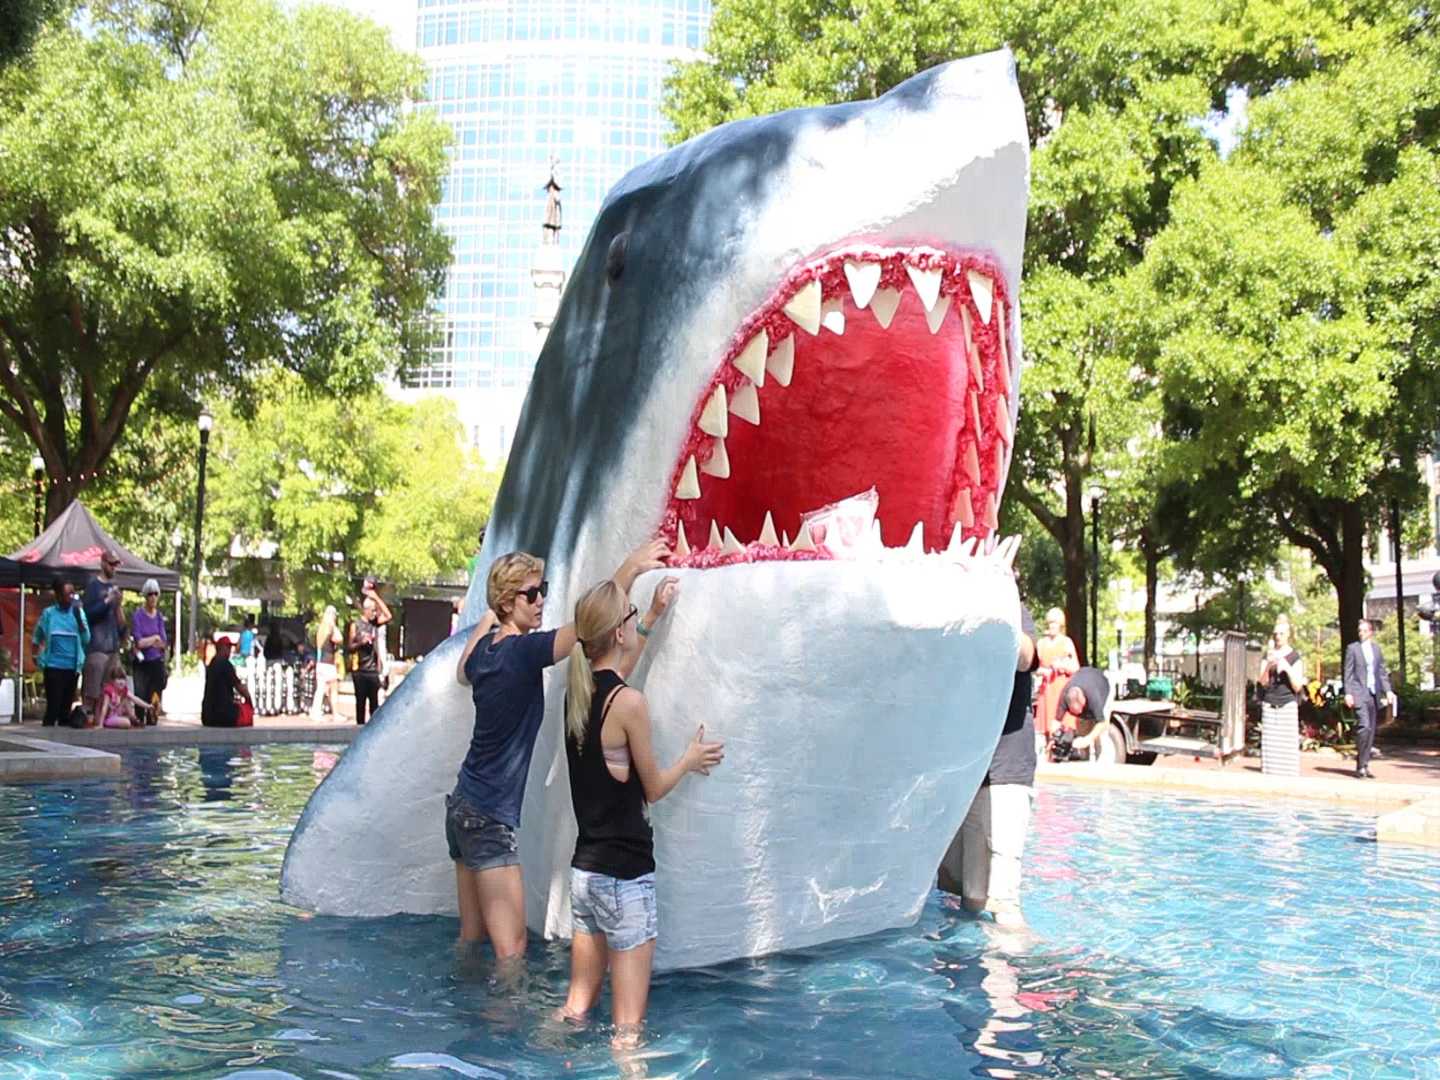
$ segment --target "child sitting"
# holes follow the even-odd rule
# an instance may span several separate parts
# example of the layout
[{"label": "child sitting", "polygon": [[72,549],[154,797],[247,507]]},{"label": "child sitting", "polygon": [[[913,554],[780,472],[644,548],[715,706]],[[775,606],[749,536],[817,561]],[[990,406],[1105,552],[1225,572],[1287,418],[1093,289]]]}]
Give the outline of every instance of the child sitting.
[{"label": "child sitting", "polygon": [[150,709],[149,703],[131,693],[118,653],[111,660],[107,668],[100,708],[100,724],[106,728],[129,728],[133,726],[143,726],[143,720],[137,722],[135,708]]}]

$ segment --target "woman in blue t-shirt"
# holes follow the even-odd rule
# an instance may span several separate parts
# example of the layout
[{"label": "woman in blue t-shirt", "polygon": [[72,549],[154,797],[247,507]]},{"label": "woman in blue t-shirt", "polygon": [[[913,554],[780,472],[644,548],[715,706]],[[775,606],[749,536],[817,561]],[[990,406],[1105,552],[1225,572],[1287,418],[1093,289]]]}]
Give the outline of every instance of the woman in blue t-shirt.
[{"label": "woman in blue t-shirt", "polygon": [[[543,578],[544,561],[522,551],[497,558],[487,577],[488,612],[473,629],[457,664],[457,680],[471,688],[475,717],[471,743],[453,791],[446,799],[446,838],[456,872],[461,944],[478,944],[488,936],[500,960],[523,956],[526,939],[522,880],[516,836],[531,756],[544,712],[543,669],[570,655],[577,639],[573,623],[548,631],[540,631],[548,584]],[[661,567],[669,553],[662,541],[655,540],[632,552],[613,577],[626,594],[640,572]]]}]

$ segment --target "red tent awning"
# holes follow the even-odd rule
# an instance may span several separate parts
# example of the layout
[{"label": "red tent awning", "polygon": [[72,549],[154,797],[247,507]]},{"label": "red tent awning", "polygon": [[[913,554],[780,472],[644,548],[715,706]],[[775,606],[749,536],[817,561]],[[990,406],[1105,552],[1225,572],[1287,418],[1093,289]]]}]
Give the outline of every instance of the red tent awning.
[{"label": "red tent awning", "polygon": [[46,588],[58,575],[81,586],[99,570],[100,556],[107,549],[114,550],[122,560],[115,577],[122,588],[138,591],[146,579],[153,578],[163,590],[177,590],[180,585],[179,574],[174,570],[149,563],[126,549],[104,530],[80,501],[76,500],[69,505],[38,538],[10,555],[13,567],[0,562],[0,586],[32,585]]}]

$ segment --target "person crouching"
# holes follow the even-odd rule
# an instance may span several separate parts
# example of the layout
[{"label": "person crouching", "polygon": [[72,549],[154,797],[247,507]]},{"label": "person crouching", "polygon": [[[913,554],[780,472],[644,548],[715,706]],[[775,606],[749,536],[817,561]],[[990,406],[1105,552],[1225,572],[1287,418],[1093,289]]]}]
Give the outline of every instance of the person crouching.
[{"label": "person crouching", "polygon": [[615,581],[604,581],[583,595],[576,608],[576,643],[571,652],[566,710],[566,750],[572,799],[578,830],[570,883],[573,927],[571,981],[562,1017],[581,1020],[598,999],[606,968],[610,968],[615,1045],[633,1046],[645,1016],[658,925],[652,831],[645,807],[665,797],[690,772],[706,773],[723,760],[723,743],[703,741],[703,724],[679,760],[663,771],[656,762],[646,698],[624,682],[640,656],[640,644],[673,602],[679,583],[669,576],[658,585],[645,621]]}]

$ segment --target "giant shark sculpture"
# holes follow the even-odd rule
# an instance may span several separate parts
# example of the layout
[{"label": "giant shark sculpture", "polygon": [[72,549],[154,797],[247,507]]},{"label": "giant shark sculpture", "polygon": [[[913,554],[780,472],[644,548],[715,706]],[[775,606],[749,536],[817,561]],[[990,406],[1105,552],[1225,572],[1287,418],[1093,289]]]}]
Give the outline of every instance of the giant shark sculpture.
[{"label": "giant shark sculpture", "polygon": [[[673,544],[681,597],[655,634],[637,675],[651,702],[659,757],[672,761],[699,723],[728,746],[725,765],[654,807],[660,928],[657,967],[697,966],[912,923],[930,890],[936,866],[986,770],[1012,686],[1019,599],[1003,558],[989,558],[1017,412],[1020,279],[1028,177],[1025,119],[1008,51],[934,67],[875,100],[729,123],[637,167],[608,195],[573,273],[531,384],[480,562],[517,548],[547,559],[549,622],[565,621],[582,589],[612,571],[627,550],[658,534]],[[398,689],[312,797],[291,839],[281,882],[285,899],[325,913],[453,912],[456,890],[443,836],[443,802],[468,743],[473,707],[453,672],[463,633],[435,650]],[[552,669],[519,835],[532,930],[569,934],[568,867],[575,834],[561,741],[564,665]],[[467,622],[484,610],[483,571],[467,598]],[[637,581],[634,598],[645,604],[658,574]]]}]

